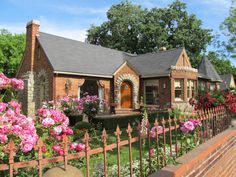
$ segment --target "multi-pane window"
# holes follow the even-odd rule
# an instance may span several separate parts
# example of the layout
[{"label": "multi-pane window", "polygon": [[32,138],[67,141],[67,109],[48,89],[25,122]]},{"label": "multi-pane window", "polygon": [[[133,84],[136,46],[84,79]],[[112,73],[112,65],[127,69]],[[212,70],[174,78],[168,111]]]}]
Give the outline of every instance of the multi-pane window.
[{"label": "multi-pane window", "polygon": [[174,81],[175,95],[175,101],[183,101],[184,99],[184,89],[183,84],[184,86],[184,80],[182,79],[177,79]]},{"label": "multi-pane window", "polygon": [[187,83],[187,98],[190,99],[188,98],[193,98],[195,96],[196,86],[196,82],[193,80],[188,80]]},{"label": "multi-pane window", "polygon": [[159,100],[159,82],[157,81],[151,82],[153,81],[148,81],[150,82],[146,82],[145,85],[145,101],[147,105],[151,105],[158,104]]}]

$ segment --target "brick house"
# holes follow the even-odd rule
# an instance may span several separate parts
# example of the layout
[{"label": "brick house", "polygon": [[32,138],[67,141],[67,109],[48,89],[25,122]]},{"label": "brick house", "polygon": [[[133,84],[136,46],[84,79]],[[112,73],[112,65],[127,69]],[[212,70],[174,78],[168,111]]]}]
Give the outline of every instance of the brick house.
[{"label": "brick house", "polygon": [[43,100],[56,100],[66,95],[81,97],[85,91],[92,95],[98,95],[100,99],[105,99],[109,105],[112,98],[118,105],[116,110],[134,110],[139,108],[141,95],[146,105],[153,105],[157,106],[170,105],[174,107],[178,107],[187,103],[197,90],[197,84],[198,74],[197,69],[192,68],[190,61],[184,48],[180,48],[139,55],[135,55],[99,46],[89,44],[45,33],[39,32],[39,21],[33,20],[27,24],[26,41],[26,49],[17,74],[17,78],[22,78],[25,82],[25,89],[20,95],[23,107],[23,111],[29,115],[33,115],[36,109],[40,107]]}]

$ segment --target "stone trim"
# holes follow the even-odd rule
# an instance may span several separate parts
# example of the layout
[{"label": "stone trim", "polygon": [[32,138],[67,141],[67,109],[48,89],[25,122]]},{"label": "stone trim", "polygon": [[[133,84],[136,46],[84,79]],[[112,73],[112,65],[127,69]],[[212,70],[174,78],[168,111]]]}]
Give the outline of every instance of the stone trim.
[{"label": "stone trim", "polygon": [[120,109],[121,107],[121,86],[122,82],[126,81],[130,81],[132,85],[133,88],[132,93],[133,94],[132,97],[133,98],[132,102],[133,102],[132,104],[134,109],[137,109],[138,107],[138,93],[139,83],[135,76],[131,74],[126,73],[121,75],[117,78],[117,79],[115,83],[116,83],[115,94],[115,98],[117,98],[117,102]]},{"label": "stone trim", "polygon": [[173,66],[172,64],[171,69],[172,70],[183,71],[187,71],[196,73],[199,71],[197,69],[186,66]]},{"label": "stone trim", "polygon": [[[49,86],[48,75],[46,71],[44,70],[42,70],[38,72],[37,75],[35,85],[35,91],[36,101],[37,99],[36,104],[36,108],[39,108],[41,106],[40,99],[40,89],[41,85],[44,84],[45,88],[45,100],[48,100],[49,98]],[[42,83],[42,79],[41,81],[42,77],[44,80],[44,82]]]}]

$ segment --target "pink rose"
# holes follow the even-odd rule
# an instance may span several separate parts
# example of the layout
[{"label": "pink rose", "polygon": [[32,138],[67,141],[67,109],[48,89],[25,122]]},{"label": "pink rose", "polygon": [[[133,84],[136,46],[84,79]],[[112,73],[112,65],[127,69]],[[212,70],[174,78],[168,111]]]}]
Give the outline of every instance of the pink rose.
[{"label": "pink rose", "polygon": [[10,83],[10,79],[6,77],[3,73],[0,73],[0,88],[4,88],[8,87]]},{"label": "pink rose", "polygon": [[59,155],[63,156],[64,154],[64,149],[60,149],[58,152]]},{"label": "pink rose", "polygon": [[22,127],[18,125],[14,125],[13,127],[12,125],[12,133],[17,134],[15,135],[19,135],[21,133],[22,129]]},{"label": "pink rose", "polygon": [[8,133],[9,129],[10,128],[6,125],[2,125],[1,127],[0,125],[0,134],[4,134]]},{"label": "pink rose", "polygon": [[65,132],[63,132],[69,135],[73,135],[73,130],[71,128],[67,127]]},{"label": "pink rose", "polygon": [[53,150],[57,152],[60,152],[58,151],[62,148],[58,145],[54,145],[52,146],[52,150]]},{"label": "pink rose", "polygon": [[44,120],[43,118],[42,125],[46,127],[51,126],[55,124],[55,121],[51,118],[45,118]]},{"label": "pink rose", "polygon": [[0,113],[1,113],[6,110],[6,109],[8,105],[7,103],[2,103],[1,101],[0,106]]},{"label": "pink rose", "polygon": [[7,142],[8,140],[7,135],[1,134],[0,135],[0,143],[2,143],[2,144]]},{"label": "pink rose", "polygon": [[78,144],[76,143],[71,143],[70,145],[70,149],[73,150],[77,149]]},{"label": "pink rose", "polygon": [[200,120],[196,119],[192,119],[188,120],[191,121],[194,125],[195,127],[200,126],[202,125]]},{"label": "pink rose", "polygon": [[194,123],[190,121],[185,121],[187,122],[182,123],[180,129],[183,133],[186,133],[184,134],[191,132],[189,131],[193,131],[195,127],[194,128]]},{"label": "pink rose", "polygon": [[76,148],[77,151],[81,151],[85,150],[85,144],[79,143]]},{"label": "pink rose", "polygon": [[12,87],[16,90],[23,90],[24,88],[24,84],[23,80],[19,80],[15,78],[12,78],[11,81]]},{"label": "pink rose", "polygon": [[53,132],[55,135],[59,135],[62,131],[62,127],[60,126],[55,127],[53,128]]},{"label": "pink rose", "polygon": [[156,127],[153,127],[150,132],[150,135],[153,139],[154,138],[158,135],[155,133],[159,132],[158,133],[158,134],[163,133],[163,127],[162,126],[158,126],[158,131],[157,130],[156,132]]},{"label": "pink rose", "polygon": [[28,152],[32,150],[33,148],[33,144],[32,144],[28,142],[24,142],[22,145],[22,148],[23,152]]}]

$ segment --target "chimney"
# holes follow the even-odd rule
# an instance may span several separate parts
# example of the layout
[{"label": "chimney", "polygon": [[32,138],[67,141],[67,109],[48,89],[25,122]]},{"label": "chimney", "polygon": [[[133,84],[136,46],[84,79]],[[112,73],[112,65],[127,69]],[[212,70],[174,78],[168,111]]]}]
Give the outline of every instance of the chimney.
[{"label": "chimney", "polygon": [[36,36],[38,35],[40,23],[38,20],[32,20],[28,22],[26,26],[26,56],[30,62],[30,66],[29,70],[32,71],[33,71],[35,57],[36,41]]},{"label": "chimney", "polygon": [[158,50],[161,51],[166,51],[167,50],[166,47],[162,47]]}]

